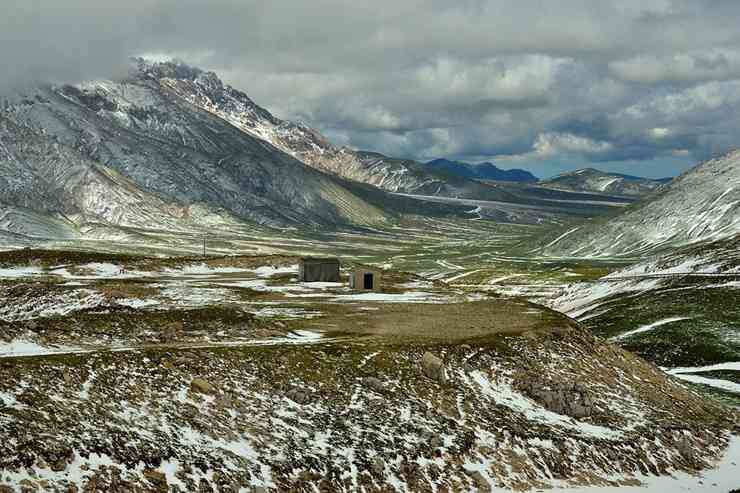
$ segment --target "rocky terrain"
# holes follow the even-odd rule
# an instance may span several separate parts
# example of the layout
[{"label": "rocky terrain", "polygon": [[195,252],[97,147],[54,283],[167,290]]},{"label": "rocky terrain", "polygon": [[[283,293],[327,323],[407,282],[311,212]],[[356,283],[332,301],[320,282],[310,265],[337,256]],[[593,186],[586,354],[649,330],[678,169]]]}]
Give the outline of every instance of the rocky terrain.
[{"label": "rocky terrain", "polygon": [[[383,491],[492,491],[574,486],[635,486],[716,467],[736,442],[737,415],[633,355],[591,335],[576,322],[543,307],[515,299],[504,299],[395,271],[386,272],[381,293],[351,293],[342,284],[308,285],[296,282],[295,257],[154,258],[105,254],[22,251],[3,255],[0,273],[6,308],[2,313],[0,352],[0,491]],[[428,312],[428,319],[410,314]]]}]

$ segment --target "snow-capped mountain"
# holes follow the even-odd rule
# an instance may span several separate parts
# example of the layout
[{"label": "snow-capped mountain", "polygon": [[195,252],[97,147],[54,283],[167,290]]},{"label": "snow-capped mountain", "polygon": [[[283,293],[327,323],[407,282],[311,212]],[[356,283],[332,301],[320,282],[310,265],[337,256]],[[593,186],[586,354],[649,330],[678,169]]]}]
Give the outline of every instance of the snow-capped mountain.
[{"label": "snow-capped mountain", "polygon": [[549,242],[542,250],[545,254],[575,256],[621,256],[638,257],[659,249],[727,238],[740,233],[740,151],[735,151],[705,162],[686,172],[658,190],[644,201],[628,208],[622,213],[610,219],[599,219],[568,231]]},{"label": "snow-capped mountain", "polygon": [[225,120],[239,129],[255,137],[268,142],[284,152],[313,167],[356,181],[371,184],[390,191],[411,191],[435,183],[433,179],[414,172],[402,162],[392,162],[373,156],[362,156],[347,148],[332,145],[320,133],[304,124],[281,120],[252,101],[246,94],[223,83],[215,73],[202,71],[177,62],[149,63],[138,59],[138,67],[141,73],[187,102]]},{"label": "snow-capped mountain", "polygon": [[171,95],[175,95],[190,104],[222,119],[248,134],[267,142],[313,168],[350,180],[375,186],[386,191],[420,195],[435,195],[490,200],[509,199],[508,195],[498,188],[490,187],[464,176],[456,176],[438,172],[424,164],[412,160],[393,158],[374,152],[357,151],[332,144],[317,131],[303,124],[279,119],[253,101],[244,93],[222,82],[216,74],[191,67],[179,62],[149,63],[139,58],[137,62],[139,72],[153,83],[158,84]]},{"label": "snow-capped mountain", "polygon": [[671,180],[665,179],[658,180],[614,173],[609,173],[591,168],[587,168],[561,174],[548,180],[541,181],[540,185],[561,190],[584,192],[592,192],[621,195],[638,196],[649,194]]},{"label": "snow-capped mountain", "polygon": [[154,225],[174,230],[182,229],[191,213],[188,208],[167,202],[155,195],[139,189],[133,182],[112,169],[94,161],[78,151],[32,128],[20,124],[4,116],[0,116],[0,229],[29,237],[74,238],[81,234],[80,228],[89,228],[98,223],[114,224],[121,227],[145,227]]},{"label": "snow-capped mountain", "polygon": [[[86,82],[76,85],[38,87],[7,101],[0,112],[0,211],[3,229],[11,234],[59,238],[87,235],[93,226],[178,230],[244,222],[277,226],[380,225],[392,220],[402,211],[430,212],[441,208],[402,197],[393,197],[375,188],[316,170],[255,135],[183,98],[182,84],[158,72],[156,77],[141,64],[123,79]],[[190,82],[194,90],[217,85],[211,76],[178,64],[159,64],[157,70],[198,75]],[[251,110],[261,118],[266,117],[255,104]],[[321,138],[305,128],[305,135]]]}]

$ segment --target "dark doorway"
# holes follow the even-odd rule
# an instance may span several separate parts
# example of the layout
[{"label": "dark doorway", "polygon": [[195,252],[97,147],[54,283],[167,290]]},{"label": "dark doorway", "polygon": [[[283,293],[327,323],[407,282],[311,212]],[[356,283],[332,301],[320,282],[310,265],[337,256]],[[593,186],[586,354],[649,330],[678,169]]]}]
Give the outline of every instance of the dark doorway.
[{"label": "dark doorway", "polygon": [[372,273],[365,273],[363,277],[363,288],[366,290],[371,290],[373,289],[373,285],[374,277]]}]

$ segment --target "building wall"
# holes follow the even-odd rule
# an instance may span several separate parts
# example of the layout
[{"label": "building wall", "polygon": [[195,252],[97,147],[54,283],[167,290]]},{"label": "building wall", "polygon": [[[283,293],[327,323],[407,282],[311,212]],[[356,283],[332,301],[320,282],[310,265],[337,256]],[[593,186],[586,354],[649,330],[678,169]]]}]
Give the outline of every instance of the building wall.
[{"label": "building wall", "polygon": [[381,284],[381,274],[379,271],[362,269],[357,269],[351,274],[350,281],[350,288],[358,290],[367,290],[364,286],[364,278],[365,274],[373,274],[373,287],[369,290],[376,291],[380,290]]},{"label": "building wall", "polygon": [[308,261],[306,262],[301,262],[299,269],[299,277],[302,282],[340,282],[340,266],[338,262],[322,262]]}]

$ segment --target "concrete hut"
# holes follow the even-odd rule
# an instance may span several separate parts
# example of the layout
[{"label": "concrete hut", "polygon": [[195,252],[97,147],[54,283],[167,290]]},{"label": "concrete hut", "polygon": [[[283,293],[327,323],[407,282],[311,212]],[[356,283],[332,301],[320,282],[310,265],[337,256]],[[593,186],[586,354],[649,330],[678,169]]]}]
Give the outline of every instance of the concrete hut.
[{"label": "concrete hut", "polygon": [[381,274],[380,270],[360,267],[354,269],[350,276],[350,289],[369,291],[379,291],[381,284]]},{"label": "concrete hut", "polygon": [[333,258],[301,258],[299,265],[299,278],[301,282],[340,282],[340,263],[339,259]]}]

